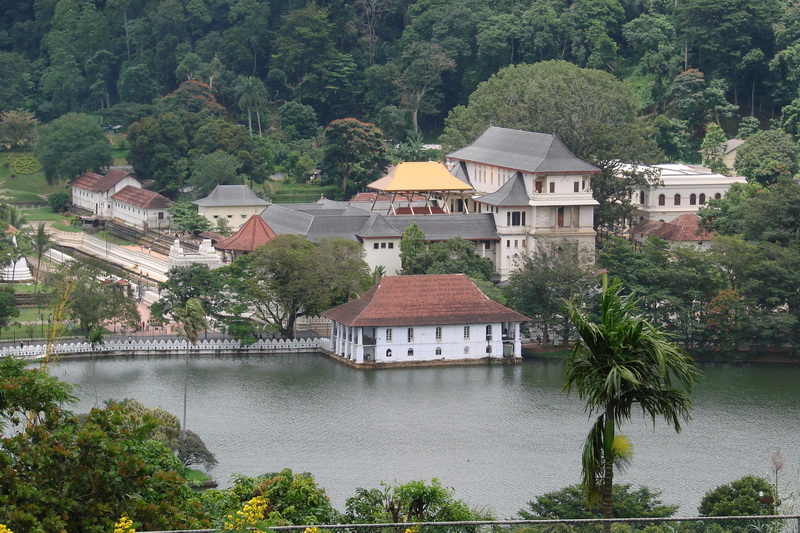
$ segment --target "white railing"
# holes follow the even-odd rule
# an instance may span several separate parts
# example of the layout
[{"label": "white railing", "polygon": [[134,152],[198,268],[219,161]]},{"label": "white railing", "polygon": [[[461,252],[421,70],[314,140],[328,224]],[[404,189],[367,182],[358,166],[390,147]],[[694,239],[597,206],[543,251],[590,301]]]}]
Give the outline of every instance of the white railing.
[{"label": "white railing", "polygon": [[[58,356],[96,353],[101,355],[118,354],[134,355],[183,354],[188,350],[200,354],[230,351],[254,353],[296,353],[325,350],[329,349],[330,341],[326,337],[315,339],[294,339],[260,340],[253,344],[245,346],[236,340],[228,339],[202,340],[193,346],[184,339],[164,340],[143,340],[137,339],[106,342],[96,347],[87,342],[54,343],[50,353]],[[12,355],[34,359],[44,357],[46,350],[46,344],[40,344],[21,347],[0,347],[0,357]]]}]

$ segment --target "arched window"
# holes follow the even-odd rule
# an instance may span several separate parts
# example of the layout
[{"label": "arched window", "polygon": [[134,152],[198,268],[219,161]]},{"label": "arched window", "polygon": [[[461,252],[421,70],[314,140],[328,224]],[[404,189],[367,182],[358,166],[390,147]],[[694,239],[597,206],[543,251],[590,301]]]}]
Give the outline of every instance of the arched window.
[{"label": "arched window", "polygon": [[714,196],[715,199],[721,199],[721,193],[716,193]]},{"label": "arched window", "polygon": [[699,196],[699,203],[700,205],[704,205],[706,201],[706,197],[704,193],[701,193]]},{"label": "arched window", "polygon": [[665,196],[664,194],[660,194],[658,198],[658,205],[660,206],[664,206],[665,204]]},{"label": "arched window", "polygon": [[414,351],[413,348],[409,348],[407,354],[408,356],[412,356],[414,355]]},{"label": "arched window", "polygon": [[674,205],[677,206],[681,205],[681,195],[679,194],[675,194],[674,199]]},{"label": "arched window", "polygon": [[645,204],[645,195],[644,191],[640,191],[639,196],[639,203],[641,204]]},{"label": "arched window", "polygon": [[414,338],[414,328],[409,327],[407,331],[407,338],[408,342],[413,342]]},{"label": "arched window", "polygon": [[442,349],[441,347],[437,347],[435,351],[435,354],[438,355],[442,355]]},{"label": "arched window", "polygon": [[487,325],[486,328],[486,338],[487,340],[491,340],[492,338],[492,325]]},{"label": "arched window", "polygon": [[689,203],[691,205],[696,205],[697,199],[697,198],[696,194],[692,193],[690,196]]}]

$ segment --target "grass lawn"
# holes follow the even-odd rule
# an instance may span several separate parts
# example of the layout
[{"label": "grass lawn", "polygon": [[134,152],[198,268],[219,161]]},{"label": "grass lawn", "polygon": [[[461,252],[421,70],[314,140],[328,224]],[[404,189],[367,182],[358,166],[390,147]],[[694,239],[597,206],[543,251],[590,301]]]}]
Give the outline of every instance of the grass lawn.
[{"label": "grass lawn", "polygon": [[[15,293],[24,294],[33,294],[36,288],[34,283],[27,284],[19,283],[15,283],[11,284],[3,284],[4,287],[9,287],[13,289]],[[41,291],[41,286],[39,288]]]},{"label": "grass lawn", "polygon": [[9,191],[9,195],[17,199],[18,203],[28,203],[35,197],[37,201],[42,201],[37,195],[47,195],[64,189],[64,184],[48,185],[41,168],[31,174],[24,174],[15,169],[15,163],[19,159],[25,157],[33,157],[31,152],[24,153],[20,151],[1,151],[0,156],[0,180]]},{"label": "grass lawn", "polygon": [[322,194],[327,198],[333,198],[337,187],[333,185],[322,186],[313,184],[301,184],[282,182],[266,182],[260,185],[255,185],[256,189],[261,186],[265,195],[274,203],[307,203],[316,202]]},{"label": "grass lawn", "polygon": [[53,222],[52,227],[61,231],[78,233],[82,232],[82,230],[71,225],[67,219],[63,222]]},{"label": "grass lawn", "polygon": [[59,213],[55,213],[48,207],[41,208],[35,208],[25,209],[24,212],[32,226],[34,222],[42,222],[46,221],[59,222],[65,224],[69,224],[69,217],[66,217]]}]

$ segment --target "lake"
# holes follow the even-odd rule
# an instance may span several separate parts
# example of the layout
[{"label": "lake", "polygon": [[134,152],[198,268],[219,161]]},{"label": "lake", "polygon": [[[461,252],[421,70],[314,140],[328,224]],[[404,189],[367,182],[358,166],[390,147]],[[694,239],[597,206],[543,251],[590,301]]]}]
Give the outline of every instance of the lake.
[{"label": "lake", "polygon": [[[437,477],[472,506],[492,511],[497,518],[511,518],[535,496],[579,482],[581,446],[592,423],[575,395],[568,396],[561,391],[562,369],[559,361],[529,360],[514,366],[499,365],[371,370],[350,369],[318,354],[238,357],[202,357],[191,360],[187,428],[198,433],[220,462],[212,474],[225,487],[232,474],[258,475],[287,468],[312,473],[340,511],[357,487],[376,488],[381,481],[401,482]],[[705,380],[695,389],[693,419],[679,435],[658,420],[655,427],[638,414],[619,431],[631,440],[635,453],[631,466],[614,480],[661,490],[664,503],[680,504],[679,516],[695,516],[700,499],[709,490],[747,474],[770,476],[772,453],[780,449],[788,463],[781,479],[797,480],[800,451],[800,366],[703,366]],[[90,360],[61,360],[53,373],[79,386],[77,412],[85,411],[108,398],[135,398],[150,407],[162,407],[181,417],[185,366],[182,357],[113,358]]]}]

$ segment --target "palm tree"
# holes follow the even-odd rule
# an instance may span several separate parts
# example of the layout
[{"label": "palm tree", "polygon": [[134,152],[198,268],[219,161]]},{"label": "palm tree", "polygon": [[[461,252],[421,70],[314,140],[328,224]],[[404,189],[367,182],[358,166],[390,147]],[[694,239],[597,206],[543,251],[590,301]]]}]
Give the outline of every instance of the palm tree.
[{"label": "palm tree", "polygon": [[51,242],[49,235],[46,231],[46,227],[44,223],[40,223],[36,228],[35,232],[30,236],[30,240],[37,258],[37,267],[35,279],[35,292],[38,292],[38,280],[41,263],[41,260],[45,252],[50,248]]},{"label": "palm tree", "polygon": [[262,81],[256,77],[250,76],[241,76],[237,88],[238,99],[237,104],[240,109],[246,109],[248,117],[248,125],[251,138],[253,134],[252,123],[252,110],[255,109],[257,117],[259,136],[262,135],[260,116],[260,108],[266,104],[267,100],[267,91]]},{"label": "palm tree", "polygon": [[8,224],[21,231],[28,222],[27,216],[24,211],[12,205],[7,205],[5,208],[3,217]]},{"label": "palm tree", "polygon": [[622,294],[624,284],[617,278],[610,285],[604,274],[600,320],[596,323],[571,300],[565,310],[580,336],[565,361],[565,390],[569,392],[575,389],[580,399],[586,400],[586,409],[591,415],[598,414],[585,442],[582,460],[582,480],[590,506],[602,502],[603,518],[613,518],[612,490],[614,467],[630,458],[630,444],[615,432],[622,422],[630,419],[632,409],[635,403],[654,421],[661,417],[679,433],[682,421],[690,420],[690,395],[694,384],[702,376],[690,357],[640,314],[637,301],[632,294]]},{"label": "palm tree", "polygon": [[[185,336],[192,346],[196,345],[198,340],[200,331],[206,329],[208,325],[207,319],[200,300],[196,298],[189,298],[183,308],[178,308],[173,311],[173,317],[180,326]],[[188,386],[189,366],[190,359],[188,346],[187,349],[185,363],[185,373],[183,403],[182,435],[185,435],[186,427]]]}]

